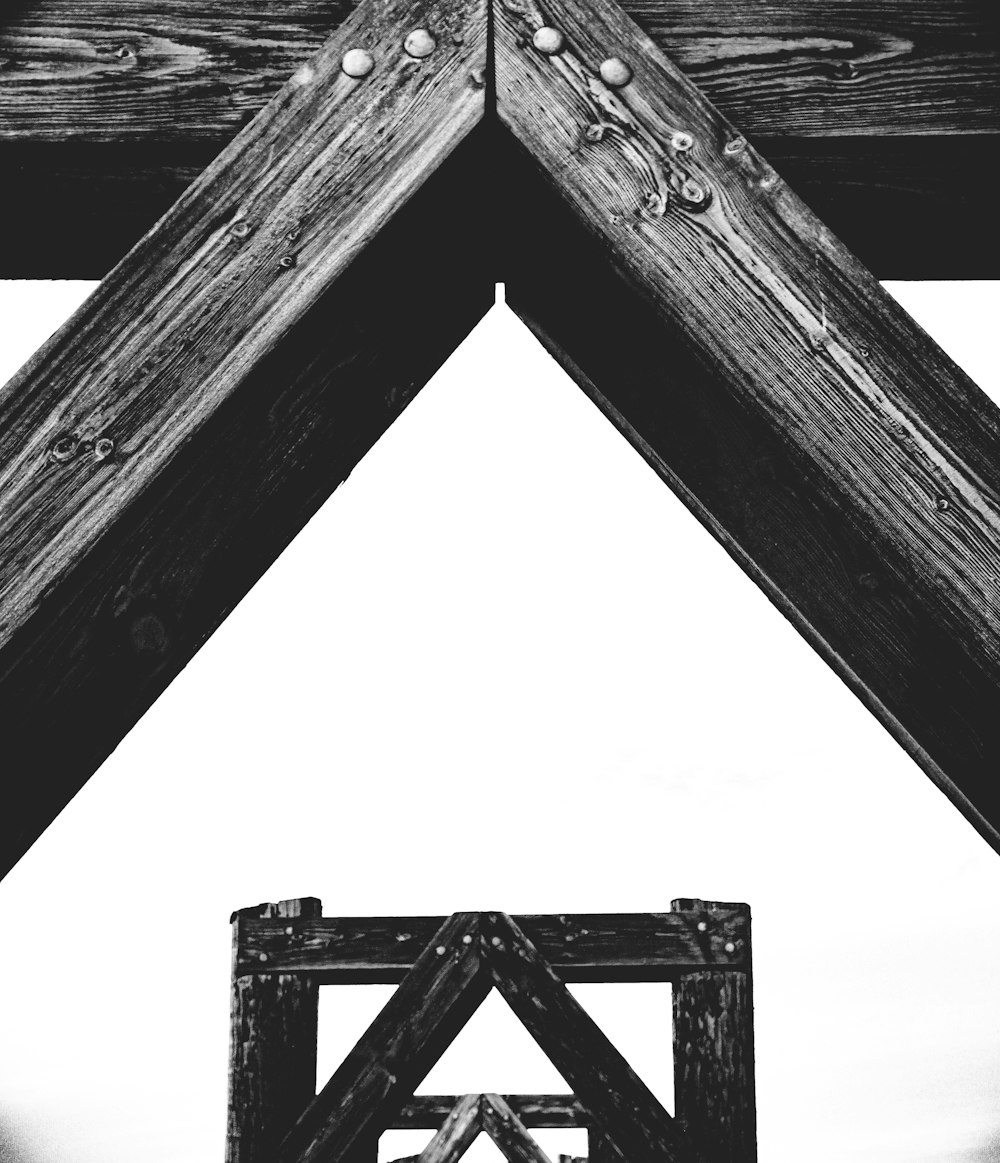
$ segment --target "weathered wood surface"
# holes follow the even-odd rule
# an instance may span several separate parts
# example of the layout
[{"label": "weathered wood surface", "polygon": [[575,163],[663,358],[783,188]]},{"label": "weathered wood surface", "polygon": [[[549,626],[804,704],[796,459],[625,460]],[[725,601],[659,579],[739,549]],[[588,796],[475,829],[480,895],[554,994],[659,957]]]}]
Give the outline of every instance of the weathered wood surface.
[{"label": "weathered wood surface", "polygon": [[[591,1116],[573,1095],[537,1095],[521,1094],[501,1096],[523,1124],[530,1128],[572,1128],[589,1126]],[[438,1129],[449,1116],[458,1100],[456,1096],[419,1095],[410,1100],[389,1124],[387,1129]]]},{"label": "weathered wood surface", "polygon": [[[623,914],[580,914],[516,917],[516,922],[566,981],[665,981],[684,971],[707,966],[739,967],[748,955],[747,920],[737,909],[714,915],[708,930],[700,931],[701,913]],[[272,920],[248,916],[240,919],[238,965],[240,973],[310,972],[323,982],[400,982],[444,920],[440,917],[382,918],[303,917],[288,927]]]},{"label": "weathered wood surface", "polygon": [[550,1163],[549,1158],[529,1133],[513,1109],[501,1095],[490,1093],[481,1095],[480,1114],[483,1128],[509,1163]]},{"label": "weathered wood surface", "polygon": [[[232,986],[229,1086],[226,1163],[260,1163],[271,1158],[281,1139],[314,1096],[316,1079],[318,987],[307,975],[279,975],[267,978],[234,976]],[[321,915],[321,902],[313,897],[260,905],[234,915],[234,947],[238,917],[247,915],[266,916],[282,920]]]},{"label": "weathered wood surface", "polygon": [[485,966],[503,997],[588,1110],[622,1159],[650,1159],[688,1161],[696,1159],[684,1140],[681,1130],[577,1001],[516,922],[504,914],[480,914],[481,938]]},{"label": "weathered wood surface", "polygon": [[[521,269],[508,285],[510,301],[536,324],[581,383],[859,693],[992,843],[1000,843],[996,790],[989,778],[999,759],[997,680],[1000,676],[1000,413],[887,295],[849,252],[819,223],[750,146],[616,8],[555,1],[544,18],[565,30],[573,49],[552,58],[525,47],[542,18],[531,3],[495,7],[499,113],[570,205],[593,251],[576,256],[546,230],[544,264],[530,254],[539,247],[540,204],[530,232],[520,227]],[[614,91],[596,78],[599,62],[612,55],[627,58],[636,78]],[[601,265],[634,292],[600,293]],[[610,320],[635,311],[621,332]],[[594,279],[580,288],[581,271]]]},{"label": "weathered wood surface", "polygon": [[481,1095],[471,1094],[458,1098],[438,1130],[419,1157],[419,1163],[457,1163],[462,1157],[483,1129],[481,1117]]},{"label": "weathered wood surface", "polygon": [[[627,0],[624,7],[693,80],[775,160],[790,183],[826,214],[881,277],[982,277],[996,270],[988,240],[996,238],[988,197],[993,153],[990,136],[1000,133],[1000,37],[994,15],[976,0],[830,0],[822,5],[795,0],[765,5]],[[351,11],[347,0],[227,0],[207,6],[194,0],[26,0],[0,16],[0,147],[8,215],[20,224],[0,256],[3,277],[99,277],[159,216],[242,125]],[[946,214],[949,227],[912,246],[911,232],[925,214]],[[880,145],[887,140],[894,165],[886,167]]]},{"label": "weathered wood surface", "polygon": [[371,1026],[289,1132],[275,1158],[280,1163],[339,1163],[384,1130],[490,991],[493,983],[481,966],[478,913],[456,913],[444,923]]},{"label": "weathered wood surface", "polygon": [[[749,960],[744,972],[723,974],[708,970],[682,975],[672,989],[675,1115],[689,1141],[712,1163],[757,1163],[754,1038],[751,970]],[[708,923],[716,909],[744,908],[749,922],[749,906],[690,900],[674,900],[672,908],[702,911]]]},{"label": "weathered wood surface", "polygon": [[[5,464],[0,493],[0,702],[6,720],[45,777],[33,780],[17,810],[4,813],[0,841],[3,872],[20,856],[475,323],[492,300],[492,284],[473,248],[441,248],[440,238],[474,219],[478,148],[473,133],[421,190],[416,188],[483,111],[482,91],[466,70],[484,51],[479,19],[469,13],[477,30],[460,46],[443,42],[440,76],[427,61],[402,63],[396,37],[383,25],[389,60],[362,82],[339,75],[339,48],[332,45],[312,84],[331,119],[300,148],[278,151],[282,135],[314,124],[308,86],[290,89],[259,130],[256,123],[56,337],[0,394],[0,444]],[[280,163],[269,187],[253,162],[267,160],[272,135]],[[409,130],[381,147],[378,127],[404,116]],[[379,71],[408,78],[395,90],[377,79]],[[97,439],[114,441],[111,456],[99,459]],[[334,165],[323,152],[323,141],[340,154]],[[372,179],[383,186],[374,198],[364,184]]]}]

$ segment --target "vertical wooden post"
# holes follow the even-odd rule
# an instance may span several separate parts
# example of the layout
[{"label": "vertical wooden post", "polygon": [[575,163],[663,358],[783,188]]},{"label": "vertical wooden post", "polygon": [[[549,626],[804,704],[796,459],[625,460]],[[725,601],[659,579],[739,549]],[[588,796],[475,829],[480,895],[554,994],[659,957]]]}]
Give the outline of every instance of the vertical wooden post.
[{"label": "vertical wooden post", "polygon": [[[305,974],[277,974],[273,975],[233,977],[232,985],[229,1095],[226,1163],[260,1163],[272,1156],[277,1144],[316,1094],[318,984]],[[323,909],[317,898],[300,898],[240,910],[232,916],[234,967],[242,917],[280,918],[320,917]]]},{"label": "vertical wooden post", "polygon": [[675,1114],[696,1154],[714,1163],[757,1163],[752,994],[752,971],[749,931],[749,909],[747,905],[685,899],[672,901],[672,909],[704,912],[704,921],[711,927],[713,910],[740,910],[748,917],[747,970],[703,971],[682,974],[673,984],[673,1025]]}]

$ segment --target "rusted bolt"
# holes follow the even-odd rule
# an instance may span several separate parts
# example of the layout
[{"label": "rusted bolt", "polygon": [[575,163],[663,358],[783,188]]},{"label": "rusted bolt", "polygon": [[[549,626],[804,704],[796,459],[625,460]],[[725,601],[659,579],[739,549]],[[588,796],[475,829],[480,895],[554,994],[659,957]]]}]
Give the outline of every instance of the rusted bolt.
[{"label": "rusted bolt", "polygon": [[286,270],[294,268],[296,265],[297,260],[295,255],[289,253],[281,256],[277,264],[280,269]]},{"label": "rusted bolt", "polygon": [[563,51],[565,44],[565,37],[561,30],[548,26],[543,26],[535,31],[532,41],[534,48],[539,52],[546,55],[553,55]]},{"label": "rusted bolt", "polygon": [[703,932],[707,931],[708,926],[706,921],[699,921],[697,924],[697,929],[699,932]]},{"label": "rusted bolt", "polygon": [[294,931],[293,926],[286,926],[285,931],[284,929],[285,934],[289,936],[293,935]]},{"label": "rusted bolt", "polygon": [[65,463],[73,459],[76,454],[79,444],[75,437],[67,435],[59,438],[51,445],[49,452],[52,459],[58,463]]},{"label": "rusted bolt", "polygon": [[462,939],[462,943],[465,945],[469,945],[472,943],[473,939],[470,934],[465,934]]},{"label": "rusted bolt", "polygon": [[631,81],[633,74],[631,67],[621,59],[612,57],[602,62],[599,68],[599,74],[604,83],[612,87],[623,87]]},{"label": "rusted bolt", "polygon": [[347,76],[358,79],[362,78],[371,73],[374,67],[374,60],[372,56],[367,50],[354,48],[347,51],[342,58],[342,70]]},{"label": "rusted bolt", "polygon": [[242,219],[232,222],[230,229],[230,233],[234,236],[241,239],[248,237],[252,230],[252,228],[249,223]]},{"label": "rusted bolt", "polygon": [[690,150],[695,142],[691,134],[681,131],[674,133],[671,139],[671,144],[674,150],[682,152]]},{"label": "rusted bolt", "polygon": [[128,44],[121,44],[114,51],[114,56],[121,60],[127,60],[135,57],[135,52]]},{"label": "rusted bolt", "polygon": [[733,954],[736,948],[735,943],[731,941],[727,941],[724,946],[724,949],[727,954]]},{"label": "rusted bolt", "polygon": [[259,962],[266,962],[268,959],[268,954],[265,952],[261,952],[258,956]]},{"label": "rusted bolt", "polygon": [[498,948],[501,944],[501,940],[499,936],[494,936],[491,940],[491,945]]},{"label": "rusted bolt", "polygon": [[741,152],[745,149],[747,144],[746,139],[741,136],[737,136],[728,141],[724,148],[724,152],[731,155],[737,154]]},{"label": "rusted bolt", "polygon": [[947,498],[943,496],[938,496],[935,502],[936,509],[940,512],[946,512],[950,507],[950,503]]},{"label": "rusted bolt", "polygon": [[295,223],[289,230],[286,235],[286,240],[292,243],[296,242],[301,237],[302,227],[300,223]]},{"label": "rusted bolt", "polygon": [[423,59],[430,56],[435,50],[437,46],[436,40],[430,32],[423,28],[418,28],[411,31],[404,40],[404,48],[408,55],[416,59]]},{"label": "rusted bolt", "polygon": [[113,454],[115,450],[115,443],[110,437],[101,437],[96,442],[94,446],[94,457],[99,461],[103,461],[109,459]]},{"label": "rusted bolt", "polygon": [[444,956],[447,951],[445,946],[441,945],[436,947],[435,952],[437,956]]}]

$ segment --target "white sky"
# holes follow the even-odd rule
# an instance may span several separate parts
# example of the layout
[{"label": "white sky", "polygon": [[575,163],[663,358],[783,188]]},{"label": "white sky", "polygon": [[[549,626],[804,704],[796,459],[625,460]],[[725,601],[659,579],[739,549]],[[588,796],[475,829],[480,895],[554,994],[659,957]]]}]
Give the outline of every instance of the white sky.
[{"label": "white sky", "polygon": [[[1000,861],[505,309],[492,312],[0,887],[7,952],[0,965],[0,1151],[4,1163],[220,1163],[225,1124],[231,910],[266,899],[318,894],[328,914],[446,913],[460,908],[521,911],[664,910],[675,895],[748,901],[753,908],[760,1161],[768,1163],[976,1163],[1000,1158]],[[499,999],[491,999],[427,1081],[423,1091],[564,1089]],[[1000,396],[994,341],[1000,284],[896,284],[890,288],[995,398]],[[579,997],[669,1106],[669,987],[576,987]],[[90,284],[0,284],[0,379],[5,379],[88,291]],[[324,1077],[365,1027],[388,989],[324,989],[320,1052]],[[392,1135],[383,1142],[383,1159],[419,1149],[427,1136]],[[572,1135],[551,1132],[542,1142],[551,1152],[583,1150]]]}]

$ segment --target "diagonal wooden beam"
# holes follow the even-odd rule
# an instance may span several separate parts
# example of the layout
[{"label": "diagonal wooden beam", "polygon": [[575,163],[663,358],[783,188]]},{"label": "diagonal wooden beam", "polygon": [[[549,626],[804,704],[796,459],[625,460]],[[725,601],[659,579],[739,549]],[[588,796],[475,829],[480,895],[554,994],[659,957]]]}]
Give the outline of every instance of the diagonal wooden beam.
[{"label": "diagonal wooden beam", "polygon": [[481,941],[485,968],[510,1007],[551,1060],[623,1159],[658,1159],[670,1162],[694,1159],[674,1121],[572,995],[516,923],[504,913],[481,914]]},{"label": "diagonal wooden beam", "polygon": [[[509,280],[511,300],[605,411],[993,845],[1000,847],[1000,803],[994,774],[1000,755],[1000,412],[907,316],[742,137],[614,4],[606,2],[499,0],[494,4],[499,117],[557,192],[552,213],[532,196],[533,229],[518,229],[517,271]],[[561,52],[538,51],[532,39],[546,25],[566,39]]]},{"label": "diagonal wooden beam", "polygon": [[288,1133],[277,1155],[277,1163],[337,1163],[351,1157],[352,1150],[381,1134],[493,987],[481,965],[478,914],[456,913],[446,921],[365,1034]]},{"label": "diagonal wooden beam", "polygon": [[481,1114],[481,1096],[476,1093],[458,1098],[442,1125],[418,1158],[418,1163],[458,1163],[483,1129]]},{"label": "diagonal wooden beam", "polygon": [[[310,65],[304,66],[60,331],[0,393],[0,700],[41,777],[32,780],[24,806],[5,813],[0,839],[0,872],[17,859],[285,544],[458,342],[489,302],[479,262],[476,287],[460,286],[473,256],[439,256],[437,242],[462,188],[453,166],[474,167],[471,133],[484,111],[485,12],[478,0],[399,2],[362,6]],[[442,205],[417,197],[407,236],[381,248],[397,214],[445,164],[452,170]],[[433,53],[412,55],[403,47],[406,34],[420,24],[437,32]],[[372,56],[372,72],[353,78],[342,70],[344,54],[360,46]],[[398,332],[389,345],[384,337],[395,307]],[[409,305],[420,269],[422,307]]]},{"label": "diagonal wooden beam", "polygon": [[488,1093],[481,1096],[480,1113],[482,1126],[509,1163],[550,1163],[549,1157],[542,1150],[505,1099],[498,1094]]},{"label": "diagonal wooden beam", "polygon": [[[590,1126],[591,1116],[573,1095],[539,1095],[519,1094],[500,1096],[527,1128],[573,1128]],[[434,1095],[418,1095],[407,1102],[386,1129],[439,1129],[451,1113],[457,1100],[456,1096]]]}]

